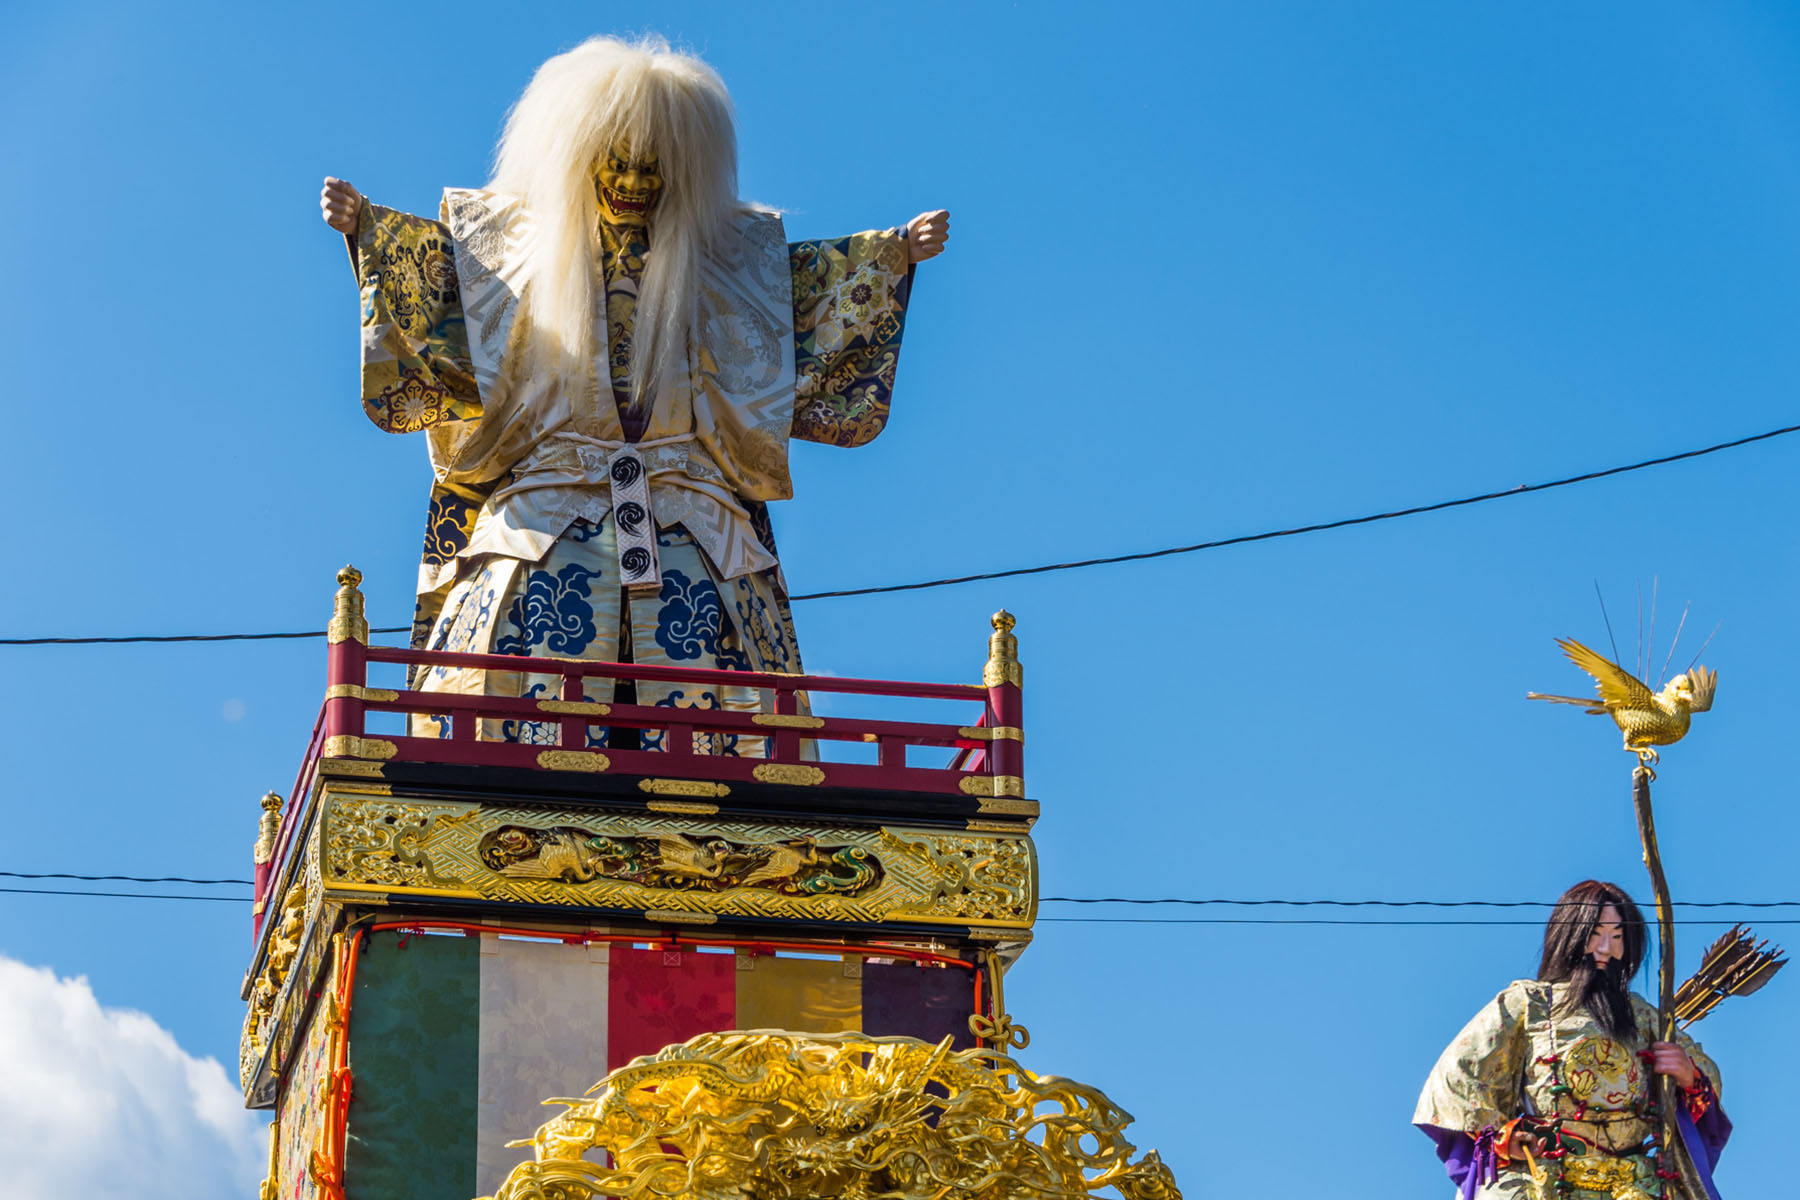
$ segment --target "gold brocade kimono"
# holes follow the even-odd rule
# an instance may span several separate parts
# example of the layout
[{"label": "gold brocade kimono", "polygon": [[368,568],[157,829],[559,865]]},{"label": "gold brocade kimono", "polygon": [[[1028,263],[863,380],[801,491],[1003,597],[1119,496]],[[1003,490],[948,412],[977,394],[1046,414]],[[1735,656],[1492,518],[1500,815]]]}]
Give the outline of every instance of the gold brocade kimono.
[{"label": "gold brocade kimono", "polygon": [[[1637,1152],[1657,1131],[1657,1123],[1644,1117],[1654,1098],[1654,1074],[1638,1054],[1652,1043],[1658,1020],[1656,1009],[1638,995],[1631,996],[1640,1036],[1626,1044],[1606,1036],[1585,1009],[1559,1016],[1552,1011],[1564,985],[1524,979],[1513,983],[1472,1019],[1443,1052],[1426,1081],[1413,1118],[1414,1124],[1476,1136],[1521,1117],[1560,1117],[1563,1135],[1580,1149],[1557,1162],[1538,1163],[1539,1180],[1525,1162],[1502,1163],[1498,1180],[1475,1191],[1479,1200],[1596,1200],[1634,1193],[1655,1197],[1663,1194],[1652,1160]],[[1677,1041],[1717,1091],[1721,1085],[1718,1068],[1685,1033],[1677,1032]],[[1566,1171],[1574,1190],[1559,1192],[1554,1185],[1559,1171]]]},{"label": "gold brocade kimono", "polygon": [[[802,669],[765,502],[791,496],[786,444],[793,437],[847,447],[868,443],[886,424],[912,276],[905,238],[894,230],[788,245],[775,215],[747,210],[738,218],[737,239],[705,263],[687,377],[661,386],[629,439],[607,374],[617,330],[602,338],[584,391],[518,370],[520,273],[533,248],[533,221],[514,199],[494,193],[452,189],[437,222],[364,203],[355,240],[362,332],[362,402],[369,419],[386,432],[425,432],[434,474],[419,580],[412,644],[435,649],[667,663],[680,666],[796,672]],[[634,533],[626,505],[615,514],[608,458],[627,445],[641,457],[661,578],[660,592],[623,592],[617,556],[623,533]],[[542,677],[434,669],[415,687],[532,697],[549,685]],[[709,707],[752,705],[749,697],[644,684],[638,702]],[[554,729],[509,722],[483,735],[534,742]],[[605,329],[606,290],[597,287],[597,327]],[[610,700],[610,683],[595,681],[588,699]],[[602,261],[595,276],[613,283],[616,262]]]}]

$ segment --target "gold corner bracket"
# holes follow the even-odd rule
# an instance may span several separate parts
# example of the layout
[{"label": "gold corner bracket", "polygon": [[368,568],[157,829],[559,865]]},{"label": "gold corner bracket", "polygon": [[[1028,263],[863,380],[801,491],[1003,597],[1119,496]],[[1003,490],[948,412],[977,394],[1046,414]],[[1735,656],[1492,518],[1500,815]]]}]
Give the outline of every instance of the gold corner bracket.
[{"label": "gold corner bracket", "polygon": [[346,758],[366,760],[384,760],[393,758],[398,752],[397,743],[388,740],[347,735],[335,735],[326,739],[322,749],[323,758]]},{"label": "gold corner bracket", "polygon": [[998,797],[1023,799],[1024,794],[1023,781],[1019,776],[1003,775],[990,776],[979,774],[964,775],[959,781],[959,789],[966,794],[979,797]]},{"label": "gold corner bracket", "polygon": [[1009,740],[1023,744],[1024,736],[1022,729],[1011,726],[979,726],[958,728],[959,736],[967,740],[991,742],[1003,740]]},{"label": "gold corner bracket", "polygon": [[359,700],[366,702],[392,702],[399,699],[399,691],[391,689],[370,688],[354,684],[333,684],[327,688],[324,696],[325,700],[345,698]]}]

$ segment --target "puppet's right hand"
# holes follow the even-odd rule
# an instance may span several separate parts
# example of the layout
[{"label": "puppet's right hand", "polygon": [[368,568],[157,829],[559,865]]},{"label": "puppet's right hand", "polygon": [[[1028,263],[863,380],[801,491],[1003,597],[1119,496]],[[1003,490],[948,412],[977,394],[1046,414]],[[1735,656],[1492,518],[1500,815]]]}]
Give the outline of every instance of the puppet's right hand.
[{"label": "puppet's right hand", "polygon": [[332,177],[325,177],[320,200],[323,218],[330,227],[347,236],[355,236],[358,228],[358,217],[362,196],[349,182]]}]

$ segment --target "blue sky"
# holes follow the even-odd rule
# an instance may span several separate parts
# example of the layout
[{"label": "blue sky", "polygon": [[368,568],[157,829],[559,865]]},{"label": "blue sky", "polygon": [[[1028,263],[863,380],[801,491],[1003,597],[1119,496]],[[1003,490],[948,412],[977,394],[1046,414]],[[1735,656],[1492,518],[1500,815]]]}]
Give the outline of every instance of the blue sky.
[{"label": "blue sky", "polygon": [[[798,449],[796,498],[776,514],[786,568],[797,592],[894,582],[1159,547],[1404,506],[1600,468],[1792,424],[1800,356],[1800,16],[1782,4],[1623,4],[551,5],[503,16],[491,6],[13,6],[0,16],[0,134],[10,269],[0,311],[15,518],[4,525],[0,636],[320,628],[339,564],[362,567],[376,624],[406,623],[427,475],[423,446],[375,432],[355,403],[355,293],[339,240],[317,220],[319,177],[343,175],[381,203],[433,213],[441,186],[480,183],[503,112],[540,60],[594,32],[660,31],[707,56],[734,89],[746,194],[787,210],[790,237],[837,235],[949,207],[951,251],[919,272],[891,427],[865,450]],[[1628,801],[1628,760],[1605,722],[1522,700],[1526,690],[1584,691],[1551,637],[1604,641],[1594,582],[1631,657],[1636,583],[1658,580],[1657,663],[1682,603],[1694,605],[1678,667],[1719,620],[1720,703],[1666,759],[1657,794],[1663,850],[1677,895],[1697,900],[1797,900],[1789,850],[1800,838],[1781,695],[1797,667],[1794,437],[1589,485],[1376,526],[1128,566],[799,606],[807,665],[845,675],[972,680],[995,607],[1018,614],[1044,890],[1053,895],[1545,900],[1590,874],[1648,893]],[[1429,1144],[1407,1125],[1422,1076],[1464,1019],[1536,960],[1531,925],[1379,927],[1046,922],[1007,984],[1010,1009],[1036,1036],[1025,1063],[1106,1087],[1194,1195],[1425,1197],[1444,1190]],[[323,646],[303,642],[194,647],[0,648],[8,871],[244,876],[261,792],[288,786],[323,685]],[[90,981],[99,1003],[147,1012],[188,1052],[234,1064],[249,917],[236,905],[0,895],[0,954]],[[1791,1034],[1792,977],[1697,1027],[1722,1066],[1736,1135],[1718,1175],[1728,1193],[1772,1195],[1800,1052]],[[1684,926],[1678,956],[1684,975],[1717,926]],[[1107,915],[1052,903],[1045,918]]]}]

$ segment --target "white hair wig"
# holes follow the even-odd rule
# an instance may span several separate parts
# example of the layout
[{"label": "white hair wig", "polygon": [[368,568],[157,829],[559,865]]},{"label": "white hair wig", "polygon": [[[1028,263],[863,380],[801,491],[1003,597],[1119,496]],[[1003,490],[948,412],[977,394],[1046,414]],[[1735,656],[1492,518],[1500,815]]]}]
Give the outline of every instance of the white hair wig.
[{"label": "white hair wig", "polygon": [[489,187],[519,198],[536,221],[536,247],[526,268],[524,306],[530,326],[532,366],[570,372],[593,362],[600,213],[594,180],[601,157],[628,144],[634,159],[656,156],[664,185],[648,217],[650,241],[634,324],[634,403],[641,403],[670,371],[684,371],[703,257],[745,207],[738,199],[736,138],[729,95],[719,75],[698,58],[675,51],[658,36],[631,42],[601,35],[543,63],[508,115]]}]

